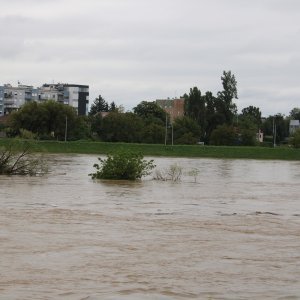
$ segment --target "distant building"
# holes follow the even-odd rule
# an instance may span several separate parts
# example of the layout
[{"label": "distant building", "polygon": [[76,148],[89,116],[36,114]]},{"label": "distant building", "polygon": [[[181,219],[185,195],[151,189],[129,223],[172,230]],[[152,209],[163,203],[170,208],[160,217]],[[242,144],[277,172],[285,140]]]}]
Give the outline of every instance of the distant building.
[{"label": "distant building", "polygon": [[33,96],[34,100],[41,102],[52,100],[64,104],[69,104],[68,102],[64,103],[64,86],[61,84],[44,84],[42,87],[38,88],[33,92]]},{"label": "distant building", "polygon": [[5,84],[4,86],[0,86],[0,115],[3,115],[11,113],[11,111],[19,109],[23,105],[27,102],[32,101],[42,102],[43,101],[53,100],[74,107],[77,111],[78,115],[87,115],[88,111],[89,93],[89,85],[65,84],[59,84],[45,84],[41,87],[35,88],[32,86],[23,85],[19,84],[16,88],[9,84]]},{"label": "distant building", "polygon": [[160,99],[156,100],[156,103],[170,115],[171,121],[174,121],[176,118],[184,116],[184,98],[175,99]]},{"label": "distant building", "polygon": [[289,129],[289,134],[292,135],[296,130],[300,129],[300,124],[299,120],[290,120]]},{"label": "distant building", "polygon": [[9,114],[11,111],[16,110],[20,107],[25,104],[26,101],[31,101],[32,95],[32,86],[23,85],[19,84],[18,87],[13,87],[13,86],[9,84],[5,84],[4,86],[0,87],[1,90],[3,90],[3,114]]},{"label": "distant building", "polygon": [[53,100],[73,107],[78,111],[78,115],[88,115],[89,91],[89,85],[66,84],[62,84],[58,83],[59,84],[45,84],[40,88],[38,90],[38,100],[41,101]]}]

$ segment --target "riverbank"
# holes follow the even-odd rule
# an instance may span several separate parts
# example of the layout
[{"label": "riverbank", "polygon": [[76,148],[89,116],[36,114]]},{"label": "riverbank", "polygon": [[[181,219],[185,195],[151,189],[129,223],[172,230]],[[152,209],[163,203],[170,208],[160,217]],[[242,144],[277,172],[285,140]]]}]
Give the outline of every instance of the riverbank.
[{"label": "riverbank", "polygon": [[[88,141],[58,142],[60,141],[31,141],[33,150],[37,152],[60,153],[94,154],[104,154],[111,153],[120,149],[125,149],[131,151],[141,152],[145,156],[185,157],[223,158],[234,159],[251,159],[296,160],[300,160],[300,149],[284,147],[269,148],[267,147],[246,147],[216,146],[186,145],[173,145],[175,146],[156,144],[142,144],[120,143],[111,143]],[[11,139],[0,139],[0,146],[8,145],[11,141]]]}]

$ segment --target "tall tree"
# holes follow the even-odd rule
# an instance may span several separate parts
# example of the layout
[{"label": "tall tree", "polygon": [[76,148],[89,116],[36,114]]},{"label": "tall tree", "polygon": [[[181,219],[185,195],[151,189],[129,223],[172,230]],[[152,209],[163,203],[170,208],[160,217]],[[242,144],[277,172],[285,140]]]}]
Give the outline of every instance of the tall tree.
[{"label": "tall tree", "polygon": [[211,135],[210,142],[211,145],[222,145],[231,146],[235,144],[237,139],[237,135],[234,127],[229,125],[223,124],[224,125],[220,125],[214,130],[213,131]]},{"label": "tall tree", "polygon": [[117,107],[114,101],[112,101],[109,106],[109,111],[112,112],[117,112]]},{"label": "tall tree", "polygon": [[236,124],[238,132],[238,144],[240,145],[249,146],[253,146],[257,144],[258,143],[257,139],[257,135],[258,131],[261,127],[261,113],[258,107],[250,106],[243,109],[242,112],[237,119],[237,124]]},{"label": "tall tree", "polygon": [[47,138],[64,139],[66,125],[67,123],[67,139],[76,139],[79,133],[77,129],[83,125],[82,120],[78,116],[74,108],[54,101],[48,101],[40,103],[34,102],[29,102],[22,106],[21,109],[15,112],[10,115],[10,126],[17,136],[22,128],[37,134],[38,138]]},{"label": "tall tree", "polygon": [[167,114],[166,113],[155,101],[151,102],[145,101],[141,101],[137,106],[133,108],[134,113],[143,119],[147,123],[151,122],[163,124],[165,123],[166,116]]},{"label": "tall tree", "polygon": [[[289,120],[282,115],[282,114],[279,113],[273,116],[270,116],[263,122],[262,127],[265,136],[273,136],[274,132],[275,131],[276,133],[276,142],[277,144],[284,140],[285,138],[289,136]],[[275,126],[276,130],[274,130]]]},{"label": "tall tree", "polygon": [[251,119],[254,124],[258,127],[256,128],[260,127],[261,123],[261,112],[259,108],[251,105],[252,106],[245,107],[247,108],[242,109],[242,113],[241,117],[247,117]]},{"label": "tall tree", "polygon": [[296,120],[300,120],[300,108],[296,107],[292,109],[290,113],[290,118]]},{"label": "tall tree", "polygon": [[174,133],[174,143],[177,144],[195,144],[199,141],[201,134],[201,129],[197,122],[194,120],[186,116],[176,118],[173,125]]},{"label": "tall tree", "polygon": [[290,139],[290,143],[296,148],[300,148],[300,131],[299,129],[295,131],[293,135]]},{"label": "tall tree", "polygon": [[144,124],[142,119],[138,116],[130,112],[124,113],[111,112],[104,118],[103,118],[101,131],[100,136],[104,141],[111,142],[140,142],[143,128]]},{"label": "tall tree", "polygon": [[197,122],[197,123],[201,128],[202,132],[201,134],[201,138],[203,138],[205,134],[206,121],[205,96],[201,97],[201,91],[196,87],[190,89],[190,92],[188,96],[185,95],[185,115]]},{"label": "tall tree", "polygon": [[165,126],[157,124],[158,123],[147,123],[149,124],[145,124],[145,126],[142,131],[142,137],[141,141],[142,143],[155,144],[162,144],[164,143],[165,135]]},{"label": "tall tree", "polygon": [[185,107],[186,115],[191,118],[197,122],[199,121],[201,112],[201,91],[196,87],[192,88],[190,88],[190,92],[187,98],[185,98]]},{"label": "tall tree", "polygon": [[108,112],[109,108],[109,106],[107,102],[105,100],[100,94],[98,97],[99,98],[96,98],[91,106],[90,112],[89,113],[90,115],[94,115],[99,112]]},{"label": "tall tree", "polygon": [[218,93],[218,97],[220,100],[222,104],[221,111],[222,109],[221,113],[224,114],[226,124],[230,125],[233,124],[234,115],[236,114],[237,110],[235,103],[233,103],[233,99],[238,99],[237,88],[237,82],[234,75],[229,70],[228,72],[224,71],[223,71],[223,76],[221,77],[223,89],[223,91],[219,92]]},{"label": "tall tree", "polygon": [[219,113],[217,109],[218,107],[218,99],[213,96],[212,92],[208,91],[207,91],[204,97],[205,97],[205,102],[206,108],[205,106],[206,114],[205,135],[204,141],[207,143],[213,130],[219,125],[223,124],[224,122],[224,117]]}]

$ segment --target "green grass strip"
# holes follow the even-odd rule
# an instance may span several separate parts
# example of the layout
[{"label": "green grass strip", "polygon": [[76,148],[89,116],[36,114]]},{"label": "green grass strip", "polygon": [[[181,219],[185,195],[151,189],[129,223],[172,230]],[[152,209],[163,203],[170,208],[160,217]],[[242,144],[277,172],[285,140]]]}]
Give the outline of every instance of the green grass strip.
[{"label": "green grass strip", "polygon": [[[300,160],[300,149],[285,147],[267,148],[269,147],[250,147],[212,146],[188,145],[173,145],[175,146],[156,144],[144,144],[122,143],[112,143],[88,141],[74,141],[70,142],[48,141],[31,141],[33,151],[39,152],[58,153],[96,154],[105,154],[112,153],[120,149],[124,149],[130,151],[140,152],[145,156],[187,157],[219,158],[234,159],[257,159],[280,160]],[[11,140],[9,139],[0,139],[0,146],[8,145]]]}]

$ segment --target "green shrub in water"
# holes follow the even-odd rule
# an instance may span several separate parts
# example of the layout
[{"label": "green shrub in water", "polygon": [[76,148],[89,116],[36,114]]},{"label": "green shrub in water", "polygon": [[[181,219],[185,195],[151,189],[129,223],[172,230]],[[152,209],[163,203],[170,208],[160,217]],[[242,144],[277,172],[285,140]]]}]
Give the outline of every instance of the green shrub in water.
[{"label": "green shrub in water", "polygon": [[88,174],[94,179],[100,179],[123,180],[136,180],[142,177],[150,174],[152,169],[155,167],[153,160],[148,161],[143,159],[143,157],[140,153],[136,153],[132,152],[123,151],[113,154],[109,154],[106,159],[98,158],[101,164],[93,164],[97,171],[96,173]]}]

